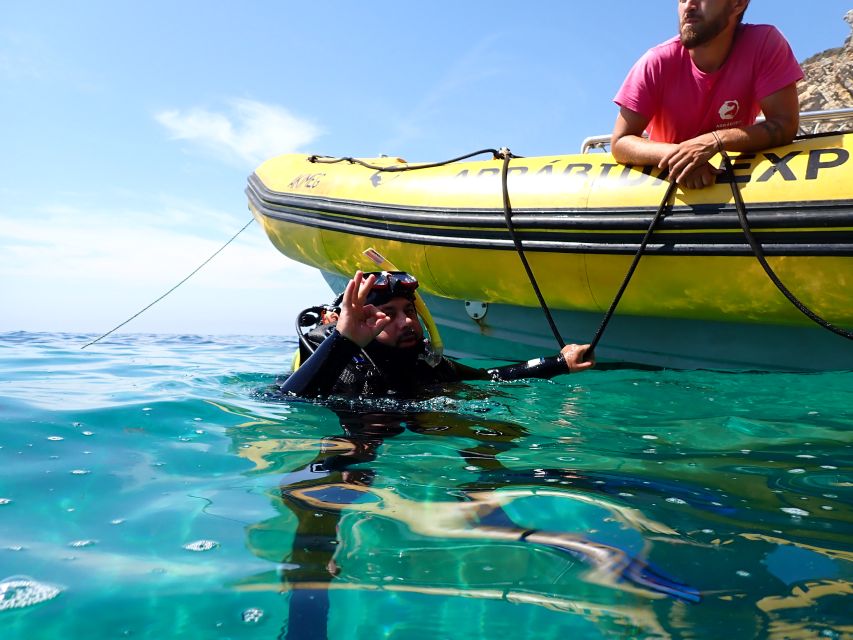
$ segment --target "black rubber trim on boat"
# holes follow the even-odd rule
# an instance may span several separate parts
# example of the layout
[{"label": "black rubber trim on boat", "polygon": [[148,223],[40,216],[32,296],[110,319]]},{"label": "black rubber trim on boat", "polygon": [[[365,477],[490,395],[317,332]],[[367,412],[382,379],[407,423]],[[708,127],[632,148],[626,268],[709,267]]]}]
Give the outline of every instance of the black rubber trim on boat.
[{"label": "black rubber trim on boat", "polygon": [[[309,210],[293,207],[273,206],[261,199],[253,189],[247,189],[246,193],[253,207],[266,217],[314,228],[404,242],[416,241],[425,245],[501,250],[512,250],[513,246],[500,219],[488,227],[452,227],[449,216],[444,216],[445,226],[428,227],[413,220],[407,224],[374,218],[368,219],[345,215],[335,215],[321,208]],[[602,255],[630,255],[635,253],[653,211],[635,219],[643,225],[634,230],[620,230],[616,233],[589,231],[574,231],[570,228],[529,230],[527,221],[532,218],[513,211],[517,234],[526,249],[543,252],[592,253]],[[700,229],[681,230],[670,228],[669,219],[680,215],[676,210],[661,221],[655,240],[648,245],[648,254],[666,255],[752,256],[753,252],[742,238],[741,228],[733,216],[725,229],[704,231]],[[769,256],[853,256],[853,208],[850,208],[849,230],[826,230],[826,221],[814,230],[765,228],[757,232]]]},{"label": "black rubber trim on boat", "polygon": [[[246,193],[254,192],[255,200],[269,210],[284,208],[291,211],[350,217],[385,224],[390,221],[407,224],[433,224],[448,228],[464,227],[483,228],[495,227],[503,228],[503,213],[501,209],[413,206],[386,204],[276,192],[269,189],[256,175],[251,175]],[[588,230],[644,230],[656,207],[642,207],[513,209],[513,219],[526,228],[541,228],[548,231],[565,228]],[[750,215],[754,225],[763,227],[784,228],[853,226],[853,200],[759,203],[750,206]],[[720,203],[674,206],[671,213],[661,223],[661,229],[739,229],[735,207]]]}]

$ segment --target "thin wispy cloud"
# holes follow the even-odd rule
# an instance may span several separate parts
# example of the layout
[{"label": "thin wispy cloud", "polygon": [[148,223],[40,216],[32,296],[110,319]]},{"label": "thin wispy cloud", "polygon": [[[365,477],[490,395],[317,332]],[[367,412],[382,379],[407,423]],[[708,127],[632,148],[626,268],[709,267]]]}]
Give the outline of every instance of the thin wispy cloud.
[{"label": "thin wispy cloud", "polygon": [[[3,228],[0,238],[0,300],[4,300],[4,312],[0,317],[0,330],[59,330],[96,332],[125,319],[174,286],[216,251],[246,222],[219,210],[206,208],[201,204],[165,198],[158,206],[114,207],[92,204],[28,206],[28,214],[0,210]],[[132,323],[127,330],[215,333],[278,333],[288,327],[299,308],[324,301],[330,294],[323,295],[323,285],[314,269],[286,259],[274,249],[258,225],[252,225],[176,292]],[[201,238],[197,232],[201,219],[208,232]]]},{"label": "thin wispy cloud", "polygon": [[[228,214],[189,203],[164,202],[159,211],[92,207],[54,206],[33,207],[41,223],[34,225],[24,216],[10,216],[4,223],[3,237],[0,241],[0,277],[12,279],[26,275],[47,280],[72,276],[77,281],[98,282],[122,281],[127,284],[167,283],[181,278],[224,243],[239,227]],[[283,260],[256,226],[250,228],[216,262],[212,262],[197,279],[213,282],[220,288],[275,288],[279,284],[274,277],[267,277],[285,266],[303,275],[309,272],[308,267]],[[189,220],[204,220],[206,225],[214,228],[207,238],[200,237]],[[225,265],[244,264],[248,271],[236,274]],[[247,282],[246,273],[256,275]]]},{"label": "thin wispy cloud", "polygon": [[298,152],[318,138],[323,132],[322,128],[311,120],[299,117],[283,107],[245,99],[237,99],[229,102],[230,109],[226,112],[216,111],[200,108],[164,110],[155,115],[156,120],[169,131],[174,139],[187,141],[208,151],[227,161],[249,166],[254,166],[270,157],[285,153]]}]

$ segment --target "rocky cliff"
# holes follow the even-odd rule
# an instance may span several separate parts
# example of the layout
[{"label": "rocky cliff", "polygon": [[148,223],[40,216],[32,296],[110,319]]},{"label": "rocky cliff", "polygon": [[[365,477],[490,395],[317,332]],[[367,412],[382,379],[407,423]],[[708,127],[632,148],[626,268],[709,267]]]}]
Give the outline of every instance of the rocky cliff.
[{"label": "rocky cliff", "polygon": [[[806,78],[799,84],[800,111],[818,111],[853,107],[853,31],[842,46],[830,49],[812,56],[801,63]],[[853,117],[847,117],[840,128],[853,128]],[[849,10],[844,18],[853,29],[853,10]],[[815,131],[815,126],[803,123],[802,129],[806,131]],[[839,127],[837,122],[834,126],[820,125],[819,130]]]}]

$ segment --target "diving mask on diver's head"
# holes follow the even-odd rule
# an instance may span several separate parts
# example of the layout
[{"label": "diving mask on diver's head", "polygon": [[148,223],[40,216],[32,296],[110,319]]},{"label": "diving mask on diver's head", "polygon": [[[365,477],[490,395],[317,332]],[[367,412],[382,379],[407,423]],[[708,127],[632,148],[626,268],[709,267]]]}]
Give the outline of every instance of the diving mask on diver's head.
[{"label": "diving mask on diver's head", "polygon": [[417,279],[409,273],[401,271],[382,271],[380,272],[365,272],[363,277],[376,276],[372,288],[366,299],[366,303],[377,306],[384,304],[397,297],[402,297],[414,301],[415,291],[419,285]]}]

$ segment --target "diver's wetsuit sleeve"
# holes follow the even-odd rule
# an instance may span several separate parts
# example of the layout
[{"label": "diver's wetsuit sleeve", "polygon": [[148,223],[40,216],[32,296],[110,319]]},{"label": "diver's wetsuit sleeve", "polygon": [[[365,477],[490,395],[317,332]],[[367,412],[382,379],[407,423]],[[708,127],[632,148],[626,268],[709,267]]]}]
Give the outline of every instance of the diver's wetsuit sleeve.
[{"label": "diver's wetsuit sleeve", "polygon": [[467,366],[452,360],[444,359],[450,364],[460,380],[484,380],[509,381],[527,378],[542,378],[549,379],[560,374],[569,374],[570,372],[562,355],[558,354],[547,358],[538,358],[522,363],[515,363],[499,367],[484,370]]},{"label": "diver's wetsuit sleeve", "polygon": [[360,350],[358,346],[335,329],[319,346],[316,350],[280,387],[283,392],[298,396],[309,397],[328,394],[338,380],[340,375]]},{"label": "diver's wetsuit sleeve", "polygon": [[527,378],[542,378],[549,379],[560,374],[570,374],[569,369],[562,355],[558,354],[550,357],[534,359],[526,362],[512,364],[486,370],[486,375],[493,380],[509,381]]}]

